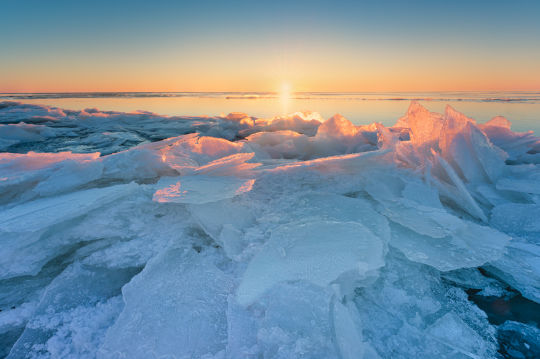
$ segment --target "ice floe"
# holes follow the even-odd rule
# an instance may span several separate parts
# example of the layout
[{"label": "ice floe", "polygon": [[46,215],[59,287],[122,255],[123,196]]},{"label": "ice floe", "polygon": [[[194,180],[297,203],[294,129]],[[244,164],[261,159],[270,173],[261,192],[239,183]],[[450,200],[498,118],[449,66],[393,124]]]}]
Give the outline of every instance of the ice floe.
[{"label": "ice floe", "polygon": [[482,125],[448,106],[443,114],[432,113],[415,101],[392,128],[376,123],[358,127],[338,114],[324,121],[317,113],[302,112],[265,120],[238,113],[215,117],[170,117],[142,111],[126,113],[89,109],[77,111],[7,101],[0,104],[0,182],[0,357],[27,358],[166,358],[491,358],[499,356],[527,358],[539,357],[538,317],[514,314],[526,309],[511,304],[504,323],[494,323],[475,298],[506,303],[517,295],[538,311],[540,306],[540,140],[531,133],[514,133],[508,120],[499,116]]}]

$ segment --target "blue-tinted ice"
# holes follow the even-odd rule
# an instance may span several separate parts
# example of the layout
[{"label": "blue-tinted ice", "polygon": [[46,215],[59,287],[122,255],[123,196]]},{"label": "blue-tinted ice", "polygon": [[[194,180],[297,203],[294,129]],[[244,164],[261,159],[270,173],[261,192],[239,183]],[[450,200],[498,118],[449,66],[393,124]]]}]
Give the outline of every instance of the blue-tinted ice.
[{"label": "blue-tinted ice", "polygon": [[95,110],[74,111],[5,101],[0,106],[0,163],[0,357],[17,358],[491,358],[499,356],[527,358],[540,357],[539,318],[525,314],[540,308],[540,140],[531,133],[514,133],[508,120],[498,117],[482,125],[449,107],[444,114],[432,113],[414,101],[393,128],[376,123],[357,127],[339,114],[325,121],[316,113],[297,113],[265,120],[238,113],[222,117],[168,117],[146,112],[124,113]]}]

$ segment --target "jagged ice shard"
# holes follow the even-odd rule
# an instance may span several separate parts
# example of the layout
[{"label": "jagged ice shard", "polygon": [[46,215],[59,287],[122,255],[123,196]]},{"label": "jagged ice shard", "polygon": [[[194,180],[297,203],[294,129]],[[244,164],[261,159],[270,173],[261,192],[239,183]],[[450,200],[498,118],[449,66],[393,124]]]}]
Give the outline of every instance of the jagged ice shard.
[{"label": "jagged ice shard", "polygon": [[316,113],[301,113],[264,120],[237,113],[221,117],[168,117],[146,112],[126,113],[89,110],[77,111],[7,101],[0,104],[0,185],[0,356],[10,358],[488,358],[501,357],[532,358],[540,356],[540,140],[531,133],[513,133],[510,122],[501,116],[481,125],[448,106],[444,114],[432,113],[414,101],[393,128],[376,123],[357,127],[339,114],[325,121]]}]

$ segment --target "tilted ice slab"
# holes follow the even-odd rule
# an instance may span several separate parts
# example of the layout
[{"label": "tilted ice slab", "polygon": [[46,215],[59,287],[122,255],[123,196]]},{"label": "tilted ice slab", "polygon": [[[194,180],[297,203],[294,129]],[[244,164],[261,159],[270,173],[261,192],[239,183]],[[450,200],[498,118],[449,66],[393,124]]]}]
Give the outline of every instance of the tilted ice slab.
[{"label": "tilted ice slab", "polygon": [[216,267],[211,258],[198,256],[193,249],[171,248],[149,262],[143,272],[122,289],[125,305],[124,309],[115,323],[107,332],[103,345],[98,354],[98,358],[116,358],[120,355],[132,358],[165,357],[200,357],[204,355],[213,355],[224,350],[227,333],[227,320],[226,316],[227,296],[232,287],[232,279]]},{"label": "tilted ice slab", "polygon": [[508,283],[513,287],[520,291],[522,295],[536,302],[540,302],[540,223],[538,219],[540,215],[540,204],[535,204],[507,203],[496,206],[492,212],[491,225],[512,235],[513,239],[508,246],[506,254],[501,258],[490,263],[488,270]]},{"label": "tilted ice slab", "polygon": [[510,240],[509,236],[487,226],[483,226],[469,220],[463,220],[443,207],[439,199],[436,188],[404,173],[394,171],[385,173],[375,172],[367,180],[364,189],[379,203],[376,207],[391,223],[391,236],[390,245],[395,247],[402,251],[410,260],[430,265],[440,270],[445,271],[469,267],[478,267],[489,261],[497,259],[503,255]]},{"label": "tilted ice slab", "polygon": [[169,202],[191,204],[202,204],[221,200],[234,197],[243,193],[251,191],[256,179],[246,179],[245,177],[250,175],[252,169],[260,165],[257,163],[247,163],[253,157],[254,153],[237,153],[212,161],[201,166],[191,166],[179,168],[175,168],[180,172],[189,173],[183,176],[174,178],[164,177],[158,182],[157,187],[163,187],[154,193],[153,200],[162,203]]},{"label": "tilted ice slab", "polygon": [[233,177],[220,177],[199,175],[201,176],[185,176],[174,178],[164,178],[158,182],[158,186],[163,188],[156,191],[153,198],[157,202],[164,203],[169,202],[191,204],[202,204],[227,199],[251,190],[254,180],[252,179],[246,180]]},{"label": "tilted ice slab", "polygon": [[478,125],[481,129],[489,138],[492,143],[499,147],[507,153],[509,157],[508,160],[517,163],[531,163],[540,164],[540,139],[531,131],[524,133],[518,133],[511,131],[511,122],[501,116],[496,116],[491,120],[484,124]]},{"label": "tilted ice slab", "polygon": [[446,271],[470,267],[479,267],[490,261],[496,260],[504,254],[510,238],[506,235],[490,228],[472,223],[464,223],[457,227],[448,237],[440,238],[435,238],[417,233],[398,225],[391,226],[392,236],[391,245],[397,248],[405,254],[407,258],[413,261],[430,265],[442,271]]},{"label": "tilted ice slab", "polygon": [[263,248],[250,262],[245,272],[237,293],[238,302],[245,305],[251,304],[260,295],[277,283],[284,281],[299,280],[305,280],[315,284],[326,286],[337,280],[339,276],[350,271],[354,273],[355,277],[362,278],[369,272],[383,266],[383,243],[370,231],[359,223],[349,222],[308,222],[287,225],[277,229]]},{"label": "tilted ice slab", "polygon": [[33,232],[38,231],[86,213],[95,208],[106,204],[119,198],[138,186],[135,184],[124,185],[90,189],[55,197],[39,199],[34,201],[24,203],[15,207],[0,212],[0,223],[3,231],[8,233]]},{"label": "tilted ice slab", "polygon": [[57,238],[53,235],[46,233],[58,226],[82,216],[121,198],[133,192],[139,186],[132,184],[114,186],[102,188],[95,188],[54,197],[40,199],[22,204],[6,210],[0,211],[0,234],[2,238],[2,255],[0,259],[0,280],[22,275],[36,275],[46,262],[57,255],[58,251],[75,244],[74,242],[66,242],[61,238]]}]

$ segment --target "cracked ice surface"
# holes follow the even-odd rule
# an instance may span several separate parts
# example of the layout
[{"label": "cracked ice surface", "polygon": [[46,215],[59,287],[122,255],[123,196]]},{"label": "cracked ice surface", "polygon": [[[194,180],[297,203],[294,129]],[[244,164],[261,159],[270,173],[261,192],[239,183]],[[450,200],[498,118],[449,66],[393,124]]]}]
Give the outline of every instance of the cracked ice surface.
[{"label": "cracked ice surface", "polygon": [[[414,101],[393,128],[376,123],[357,127],[339,114],[325,121],[316,113],[299,113],[267,120],[236,113],[221,117],[168,117],[146,112],[124,113],[95,110],[72,111],[5,101],[0,106],[0,185],[0,357],[17,358],[491,358],[499,356],[529,358],[540,356],[539,322],[540,280],[540,140],[531,133],[514,133],[508,120],[499,116],[481,125],[448,106],[444,114],[432,113]],[[510,306],[504,314],[510,319],[498,324],[471,299],[471,294],[508,303],[521,301],[530,315],[521,315],[522,307]]]}]

